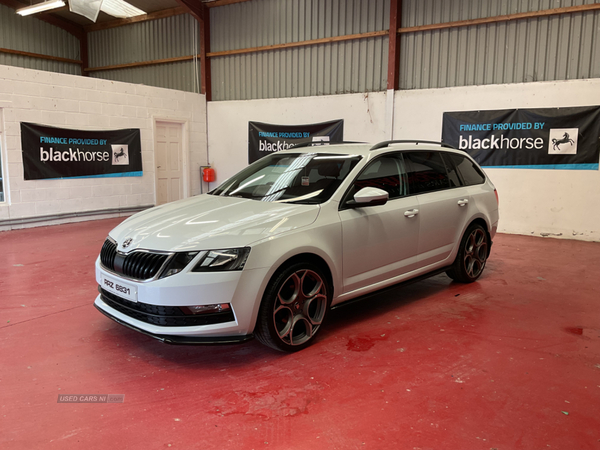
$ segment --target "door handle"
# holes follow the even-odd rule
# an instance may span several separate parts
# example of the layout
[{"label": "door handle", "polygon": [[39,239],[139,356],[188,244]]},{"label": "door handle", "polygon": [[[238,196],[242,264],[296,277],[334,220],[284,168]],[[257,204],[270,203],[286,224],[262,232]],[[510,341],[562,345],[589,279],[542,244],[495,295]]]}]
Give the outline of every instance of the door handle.
[{"label": "door handle", "polygon": [[415,209],[411,210],[405,211],[404,216],[408,218],[411,218],[415,216],[419,213],[419,211],[418,209]]},{"label": "door handle", "polygon": [[461,208],[462,207],[468,204],[469,200],[467,199],[462,199],[458,200],[458,204]]}]

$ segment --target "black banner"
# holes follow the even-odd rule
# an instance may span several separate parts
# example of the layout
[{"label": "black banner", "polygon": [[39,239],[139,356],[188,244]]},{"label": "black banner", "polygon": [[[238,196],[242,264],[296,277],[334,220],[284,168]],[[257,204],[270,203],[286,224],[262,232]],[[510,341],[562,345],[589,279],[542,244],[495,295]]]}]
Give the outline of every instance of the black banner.
[{"label": "black banner", "polygon": [[24,180],[30,180],[89,176],[142,176],[142,163],[140,133],[140,129],[128,129],[104,131],[87,131],[66,129],[44,126],[21,122],[21,136],[24,171]]},{"label": "black banner", "polygon": [[468,152],[481,166],[522,168],[598,170],[600,150],[600,106],[582,107],[496,110],[483,111],[447,112],[443,114],[442,141]]},{"label": "black banner", "polygon": [[277,125],[255,122],[249,122],[249,133],[248,162],[251,163],[271,153],[287,149],[298,144],[308,142],[336,142],[343,141],[343,119],[333,121],[315,124],[295,125]]}]

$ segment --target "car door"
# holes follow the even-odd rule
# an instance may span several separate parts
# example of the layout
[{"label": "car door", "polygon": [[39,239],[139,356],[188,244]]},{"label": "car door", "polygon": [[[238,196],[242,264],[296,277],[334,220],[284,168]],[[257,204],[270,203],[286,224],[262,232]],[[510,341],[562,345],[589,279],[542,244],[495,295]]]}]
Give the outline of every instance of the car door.
[{"label": "car door", "polygon": [[424,267],[444,261],[448,259],[457,241],[461,239],[461,234],[470,215],[471,207],[470,203],[471,199],[468,188],[462,186],[461,181],[454,165],[450,160],[446,160],[439,151],[408,151],[403,154],[408,176],[409,192],[416,195],[419,203],[420,226],[418,252],[419,267]]},{"label": "car door", "polygon": [[[410,271],[416,267],[417,261],[419,222],[419,205],[416,196],[409,196],[407,190],[406,176],[403,166],[401,153],[383,155],[370,162],[356,179],[341,204],[339,214],[342,227],[343,255],[343,276],[344,294],[381,282]],[[345,207],[345,202],[352,199],[354,194],[364,187],[376,187],[389,192],[389,200],[385,205],[353,208]]]}]

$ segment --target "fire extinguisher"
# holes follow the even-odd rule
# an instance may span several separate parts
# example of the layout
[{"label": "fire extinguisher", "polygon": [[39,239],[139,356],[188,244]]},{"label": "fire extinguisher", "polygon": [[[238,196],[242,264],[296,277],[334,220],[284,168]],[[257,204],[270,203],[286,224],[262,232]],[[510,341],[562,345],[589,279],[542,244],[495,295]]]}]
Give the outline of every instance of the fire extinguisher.
[{"label": "fire extinguisher", "polygon": [[216,178],[216,175],[215,170],[208,166],[209,167],[204,167],[202,171],[203,177],[203,181],[208,182],[206,183],[214,182]]},{"label": "fire extinguisher", "polygon": [[[216,174],[214,169],[209,166],[204,166],[202,167],[201,168],[202,176],[202,180],[207,183],[215,182],[216,178]],[[201,194],[202,192],[202,182],[201,184]]]}]

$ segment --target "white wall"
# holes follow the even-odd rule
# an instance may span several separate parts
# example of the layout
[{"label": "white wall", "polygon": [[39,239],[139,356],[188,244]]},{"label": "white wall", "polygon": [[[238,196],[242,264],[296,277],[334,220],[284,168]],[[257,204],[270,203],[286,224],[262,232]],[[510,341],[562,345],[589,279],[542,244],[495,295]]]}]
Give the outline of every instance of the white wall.
[{"label": "white wall", "polygon": [[[0,221],[51,215],[152,205],[155,201],[154,121],[161,119],[187,123],[188,136],[184,140],[187,144],[188,193],[194,195],[200,192],[199,168],[206,163],[206,96],[186,92],[56,73],[0,65],[0,133],[6,202],[0,204]],[[21,147],[20,122],[30,122],[57,127],[86,130],[137,128],[141,130],[143,177],[72,179],[24,181]]]},{"label": "white wall", "polygon": [[344,95],[241,101],[209,102],[207,106],[208,116],[208,131],[209,159],[217,174],[217,185],[248,165],[248,121],[254,121],[289,125],[316,123],[339,119],[344,119],[344,140],[375,142],[385,140],[385,93],[371,93]]},{"label": "white wall", "polygon": [[[530,235],[553,235],[565,238],[600,241],[600,171],[574,170],[488,169],[486,171],[496,186],[500,200],[500,232]],[[532,108],[600,105],[600,79],[501,85],[406,91],[397,91],[395,98],[394,139],[411,138],[441,140],[442,114],[447,111],[487,110],[515,108]]]},{"label": "white wall", "polygon": [[[259,121],[277,124],[296,124],[311,123],[344,118],[344,139],[374,142],[390,139],[385,124],[391,119],[386,114],[386,93],[372,93],[367,96],[359,94],[283,99],[219,102],[208,102],[208,125],[209,158],[217,173],[219,183],[247,165],[248,121]],[[557,235],[564,238],[600,241],[600,171],[561,170],[488,169],[488,173],[498,190],[501,204],[500,232],[532,235]],[[552,82],[404,91],[396,91],[393,108],[393,139],[410,139],[441,140],[442,112],[464,110],[583,106],[600,104],[600,79]]]}]

